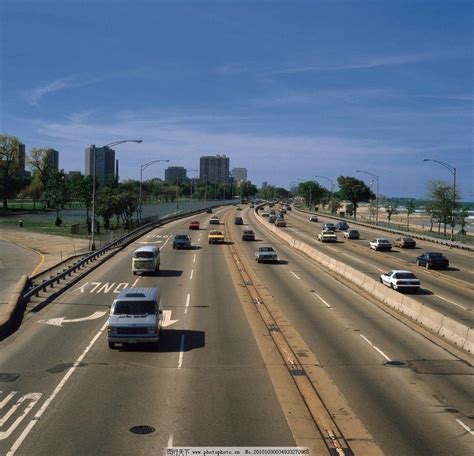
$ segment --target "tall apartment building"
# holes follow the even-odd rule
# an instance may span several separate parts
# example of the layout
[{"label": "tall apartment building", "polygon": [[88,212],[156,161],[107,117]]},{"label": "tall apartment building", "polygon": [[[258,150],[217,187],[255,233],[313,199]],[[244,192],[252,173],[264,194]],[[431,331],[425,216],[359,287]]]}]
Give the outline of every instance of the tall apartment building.
[{"label": "tall apartment building", "polygon": [[200,181],[208,181],[212,183],[221,182],[229,182],[229,165],[230,159],[224,155],[218,155],[214,156],[204,156],[200,157]]},{"label": "tall apartment building", "polygon": [[165,169],[165,182],[172,184],[176,182],[176,181],[181,182],[187,180],[187,171],[184,167],[172,166],[174,167],[169,167]]},{"label": "tall apartment building", "polygon": [[60,169],[59,168],[59,152],[56,150],[51,148],[46,151],[46,159],[49,163],[50,168],[56,170]]},{"label": "tall apartment building", "polygon": [[232,176],[234,180],[235,183],[244,182],[248,181],[247,176],[247,169],[245,168],[233,168],[232,171]]},{"label": "tall apartment building", "polygon": [[116,170],[115,151],[108,147],[96,148],[95,144],[85,148],[85,175],[93,175],[94,151],[96,155],[96,176],[103,180],[109,177],[119,177],[115,175]]}]

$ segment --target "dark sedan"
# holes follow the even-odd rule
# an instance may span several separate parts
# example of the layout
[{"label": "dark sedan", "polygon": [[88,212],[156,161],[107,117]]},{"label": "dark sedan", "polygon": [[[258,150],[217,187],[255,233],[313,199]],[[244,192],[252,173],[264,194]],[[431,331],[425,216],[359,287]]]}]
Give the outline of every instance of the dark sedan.
[{"label": "dark sedan", "polygon": [[173,249],[190,249],[192,245],[191,242],[191,238],[186,234],[176,234],[173,240]]},{"label": "dark sedan", "polygon": [[255,241],[255,233],[251,230],[244,230],[242,236],[242,240],[247,241]]},{"label": "dark sedan", "polygon": [[426,267],[426,269],[448,269],[449,265],[449,261],[447,257],[445,257],[442,253],[434,252],[427,252],[417,257],[416,262],[417,265]]}]

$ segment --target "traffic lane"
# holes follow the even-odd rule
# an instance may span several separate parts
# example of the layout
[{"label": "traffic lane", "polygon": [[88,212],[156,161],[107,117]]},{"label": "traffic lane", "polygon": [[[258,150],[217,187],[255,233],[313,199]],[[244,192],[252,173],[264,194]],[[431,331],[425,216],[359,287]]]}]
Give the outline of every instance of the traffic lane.
[{"label": "traffic lane", "polygon": [[296,239],[306,242],[314,248],[335,258],[339,257],[339,260],[372,277],[376,280],[380,279],[380,274],[395,269],[408,269],[415,273],[421,280],[423,289],[418,295],[412,295],[426,304],[441,309],[443,313],[457,320],[471,324],[474,320],[472,313],[473,309],[472,302],[472,291],[452,283],[445,283],[431,272],[412,264],[406,264],[398,265],[398,251],[387,252],[376,252],[363,245],[366,241],[362,240],[342,240],[340,232],[338,234],[339,242],[335,244],[324,244],[316,241],[311,232],[301,230],[294,226],[289,226],[286,230]]},{"label": "traffic lane", "polygon": [[[416,257],[420,255],[424,252],[436,251],[441,252],[450,259],[450,269],[446,271],[439,271],[448,276],[452,276],[470,283],[474,274],[473,265],[473,260],[474,256],[472,252],[454,249],[444,245],[422,240],[416,239],[417,247],[414,249],[400,249],[400,257],[409,262],[415,262]],[[401,235],[399,235],[356,225],[351,226],[351,220],[346,221],[352,228],[357,229],[360,233],[362,238],[368,241],[377,237],[387,238],[392,242]],[[306,224],[311,224],[315,226],[316,230],[320,230],[323,224],[327,222],[336,223],[335,219],[330,219],[326,217],[318,215],[319,221],[316,223],[308,221],[309,215],[305,218],[305,214],[295,211],[290,217],[296,220],[299,227],[303,228]],[[430,235],[427,231],[426,235]]]},{"label": "traffic lane", "polygon": [[[32,250],[21,247],[7,241],[0,240],[0,304],[7,303],[15,286],[18,282],[22,275],[27,275],[31,274],[41,260],[40,254]],[[0,306],[0,314],[3,312]]]},{"label": "traffic lane", "polygon": [[[40,424],[34,438],[24,447],[25,455],[34,449],[39,455],[52,450],[54,437],[58,431],[69,439],[55,444],[54,448],[61,454],[75,454],[82,451],[93,452],[100,444],[101,454],[138,454],[146,454],[168,445],[171,440],[174,445],[267,445],[274,444],[295,445],[288,429],[238,300],[234,293],[230,293],[226,280],[230,280],[222,256],[214,251],[225,246],[208,246],[214,250],[197,258],[203,262],[202,271],[224,275],[221,287],[213,289],[201,281],[194,281],[206,294],[202,299],[210,304],[208,308],[192,308],[188,315],[190,321],[186,321],[186,315],[173,326],[175,331],[185,335],[184,354],[175,353],[175,367],[162,363],[161,357],[152,351],[143,352],[139,349],[108,350],[105,343],[97,345],[91,352],[87,363],[95,367],[81,371],[61,407],[45,429]],[[127,431],[135,424],[147,424],[157,428],[153,440],[144,438],[138,440]],[[204,327],[205,343],[201,346],[190,334],[190,328]],[[70,410],[94,410],[94,421],[88,413],[71,416]],[[176,287],[176,294],[171,300],[176,303],[182,297],[181,288]],[[173,336],[175,349],[182,346],[182,337]],[[117,374],[120,382],[121,394],[110,394],[117,388]],[[168,330],[163,333],[162,343],[166,343]],[[228,330],[229,318],[232,318],[232,331]],[[178,318],[183,316],[183,305],[180,313],[175,314]],[[52,436],[47,435],[50,429],[54,429]],[[153,279],[145,277],[144,282]],[[199,351],[199,356],[193,357]]]},{"label": "traffic lane", "polygon": [[[325,274],[324,270],[310,262],[264,232],[256,225],[259,235],[265,242],[276,247],[282,259],[289,261],[287,265],[256,265],[256,269],[287,316],[322,363],[369,430],[387,454],[448,454],[454,449],[452,440],[456,439],[454,446],[462,454],[466,454],[472,439],[454,419],[458,418],[469,424],[471,420],[472,369],[466,373],[464,364],[339,283]],[[374,346],[379,349],[392,360],[405,362],[408,367],[399,368],[390,366]],[[246,252],[251,259],[255,244],[243,243]],[[427,429],[444,430],[444,435],[430,435]],[[445,410],[453,408],[461,411],[456,415]]]}]

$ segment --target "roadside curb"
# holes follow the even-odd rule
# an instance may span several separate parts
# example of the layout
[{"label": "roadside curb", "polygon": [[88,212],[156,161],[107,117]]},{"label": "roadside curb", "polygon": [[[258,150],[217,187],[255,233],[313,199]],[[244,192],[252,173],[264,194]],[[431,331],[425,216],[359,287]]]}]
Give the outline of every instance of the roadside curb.
[{"label": "roadside curb", "polygon": [[456,321],[407,296],[388,288],[374,279],[360,272],[348,265],[330,257],[304,242],[296,240],[286,233],[270,224],[266,223],[258,214],[258,208],[256,208],[255,214],[259,223],[294,248],[302,252],[335,273],[345,278],[364,290],[387,306],[408,317],[452,344],[470,353],[474,353],[474,329]]},{"label": "roadside curb", "polygon": [[0,340],[2,340],[11,334],[20,326],[23,319],[26,303],[23,297],[23,293],[29,286],[31,281],[27,275],[23,275],[16,285],[12,294],[11,294],[4,313],[0,318]]}]

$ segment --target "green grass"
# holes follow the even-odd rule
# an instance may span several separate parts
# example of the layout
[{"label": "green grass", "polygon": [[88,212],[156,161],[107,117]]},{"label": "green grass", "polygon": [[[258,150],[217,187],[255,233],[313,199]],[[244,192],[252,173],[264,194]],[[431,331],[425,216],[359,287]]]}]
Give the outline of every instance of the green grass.
[{"label": "green grass", "polygon": [[26,231],[32,231],[47,234],[71,237],[86,238],[90,237],[87,235],[71,235],[71,224],[64,224],[58,227],[54,225],[54,221],[50,222],[29,220],[23,222],[23,226],[24,227],[20,228],[17,219],[5,219],[0,221],[0,227],[11,228],[16,228],[19,232]]}]

